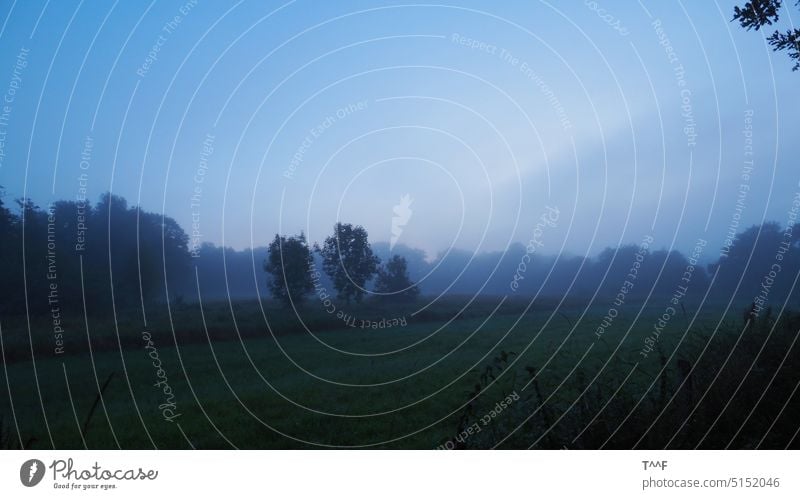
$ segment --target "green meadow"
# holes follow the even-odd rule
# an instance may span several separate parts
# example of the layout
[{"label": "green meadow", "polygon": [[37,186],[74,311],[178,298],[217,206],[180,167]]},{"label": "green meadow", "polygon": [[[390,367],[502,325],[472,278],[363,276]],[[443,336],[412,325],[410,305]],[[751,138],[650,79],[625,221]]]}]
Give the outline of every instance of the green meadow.
[{"label": "green meadow", "polygon": [[[252,302],[198,305],[181,303],[162,315],[119,317],[116,324],[89,321],[88,336],[83,318],[68,318],[64,354],[55,355],[48,323],[31,323],[31,343],[25,323],[3,328],[3,364],[0,403],[4,446],[34,448],[317,448],[334,447],[399,448],[595,448],[731,446],[748,448],[786,441],[779,410],[785,401],[797,408],[788,394],[798,374],[791,315],[743,328],[738,308],[720,322],[721,308],[696,315],[688,304],[670,318],[647,357],[640,353],[665,307],[627,303],[599,337],[595,334],[610,304],[571,304],[511,302],[487,298],[476,301],[449,299],[414,314],[415,309],[387,308],[367,304],[343,309],[366,324],[380,324],[381,318],[403,318],[406,324],[374,329],[318,309],[302,309],[303,325],[291,311]],[[750,397],[748,408],[766,391],[770,392],[748,418],[746,412],[721,410],[727,400]]]}]

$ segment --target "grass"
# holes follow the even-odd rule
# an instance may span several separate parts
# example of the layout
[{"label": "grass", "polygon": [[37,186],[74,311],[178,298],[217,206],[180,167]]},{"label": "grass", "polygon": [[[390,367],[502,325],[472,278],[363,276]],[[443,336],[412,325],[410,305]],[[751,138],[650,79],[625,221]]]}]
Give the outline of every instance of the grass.
[{"label": "grass", "polygon": [[[293,448],[339,446],[364,446],[384,448],[433,448],[451,442],[459,448],[596,447],[660,447],[686,418],[686,366],[696,366],[691,390],[695,403],[737,338],[736,318],[731,318],[709,343],[718,314],[706,311],[673,356],[688,317],[676,316],[659,339],[659,352],[642,359],[638,353],[663,307],[647,308],[628,334],[633,317],[622,313],[599,342],[593,334],[608,306],[597,306],[580,318],[583,308],[567,306],[554,315],[552,307],[541,302],[523,316],[524,302],[506,303],[488,320],[498,301],[487,299],[473,304],[457,320],[447,323],[464,302],[453,298],[408,321],[406,327],[377,330],[349,327],[323,311],[306,309],[302,315],[312,324],[315,338],[277,307],[265,309],[273,331],[266,328],[257,303],[235,303],[236,329],[227,303],[204,306],[206,329],[191,304],[174,311],[175,336],[165,315],[151,314],[146,329],[136,317],[124,316],[118,341],[113,324],[91,321],[92,362],[85,332],[73,327],[63,356],[46,355],[51,339],[46,325],[34,324],[35,376],[25,327],[4,331],[4,364],[0,413],[4,416],[6,446],[50,448]],[[758,384],[772,376],[791,339],[793,325],[783,324],[773,339]],[[742,341],[728,369],[740,370],[738,377],[724,379],[726,389],[733,389],[758,348],[746,353]],[[712,391],[697,413],[710,424],[724,402],[725,392]],[[759,414],[736,445],[755,446],[749,435],[761,435],[769,422]],[[353,309],[362,317],[410,313],[367,304]],[[787,389],[797,373],[795,350],[779,378]],[[513,392],[520,396],[498,414],[491,415],[493,408]],[[480,432],[458,439],[466,427],[487,419]],[[680,436],[671,446],[688,446],[700,438],[693,434]],[[163,406],[175,403],[173,423],[164,419]],[[644,441],[641,434],[666,406],[666,410]],[[709,440],[712,446],[732,435],[731,428],[717,424],[727,436]],[[768,328],[766,323],[748,333],[756,341]],[[769,404],[769,409],[788,398],[782,391]],[[632,418],[611,434],[641,399]],[[736,396],[750,395],[758,386],[749,385]],[[708,343],[706,357],[696,364],[697,356]],[[632,314],[639,307],[628,303],[623,311]],[[148,331],[151,345],[147,350],[143,331]],[[796,416],[794,401],[787,412]],[[102,397],[97,396],[111,375]],[[692,432],[705,430],[692,423]],[[154,366],[154,354],[163,371]]]}]

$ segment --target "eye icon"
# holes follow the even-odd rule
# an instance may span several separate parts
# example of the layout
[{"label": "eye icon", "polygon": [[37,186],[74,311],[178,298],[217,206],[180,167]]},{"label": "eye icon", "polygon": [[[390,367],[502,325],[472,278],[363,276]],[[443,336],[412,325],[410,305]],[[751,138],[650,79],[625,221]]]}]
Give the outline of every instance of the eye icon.
[{"label": "eye icon", "polygon": [[45,471],[45,467],[43,462],[37,459],[30,459],[23,463],[20,469],[20,479],[23,485],[27,487],[34,487],[41,481],[44,476]]}]

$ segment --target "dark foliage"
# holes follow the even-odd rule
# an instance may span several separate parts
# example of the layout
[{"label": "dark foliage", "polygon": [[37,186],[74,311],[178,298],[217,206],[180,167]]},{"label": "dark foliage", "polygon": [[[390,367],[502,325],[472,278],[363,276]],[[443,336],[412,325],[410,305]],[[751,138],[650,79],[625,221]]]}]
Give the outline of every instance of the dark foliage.
[{"label": "dark foliage", "polygon": [[310,270],[311,253],[306,242],[305,237],[302,233],[298,236],[286,237],[277,234],[269,246],[269,255],[264,264],[264,268],[270,275],[269,288],[274,298],[283,302],[287,305],[302,303],[306,295],[313,290],[313,284],[311,279]]},{"label": "dark foliage", "polygon": [[[782,6],[782,0],[751,0],[742,7],[735,6],[733,21],[739,21],[740,25],[748,31],[752,29],[757,31],[765,26],[770,26],[779,20],[779,12]],[[791,59],[795,61],[793,71],[800,69],[800,29],[795,28],[784,31],[775,30],[767,39],[774,51],[786,51]],[[800,7],[800,0],[795,4]]]},{"label": "dark foliage", "polygon": [[349,224],[337,223],[334,227],[334,234],[326,238],[322,247],[319,251],[323,259],[323,268],[332,281],[339,298],[349,303],[352,298],[359,303],[367,291],[365,286],[377,271],[380,261],[373,253],[369,243],[367,231],[362,227]]},{"label": "dark foliage", "polygon": [[406,260],[402,256],[394,255],[387,263],[378,269],[375,290],[381,300],[399,302],[409,302],[414,301],[418,296],[421,290],[411,280],[408,273]]},{"label": "dark foliage", "polygon": [[105,193],[96,205],[71,201],[59,201],[42,208],[27,199],[18,200],[18,213],[11,212],[0,202],[0,283],[0,312],[5,316],[32,314],[48,315],[58,322],[64,309],[82,310],[85,302],[87,315],[112,316],[112,305],[118,309],[134,308],[143,309],[156,302],[163,302],[177,293],[189,274],[188,236],[173,219],[128,206],[125,199]]}]

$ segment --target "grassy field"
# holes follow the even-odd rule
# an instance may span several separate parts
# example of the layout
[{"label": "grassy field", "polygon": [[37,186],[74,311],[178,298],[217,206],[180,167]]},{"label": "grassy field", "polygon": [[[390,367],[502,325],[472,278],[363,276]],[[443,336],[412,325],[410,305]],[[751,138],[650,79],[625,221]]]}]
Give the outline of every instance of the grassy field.
[{"label": "grassy field", "polygon": [[[377,322],[382,317],[404,317],[407,325],[381,329],[363,328],[319,310],[303,310],[313,336],[281,309],[266,306],[264,313],[273,331],[267,328],[258,303],[235,304],[235,323],[228,304],[210,304],[200,313],[195,305],[174,306],[172,325],[163,310],[144,321],[136,316],[121,317],[118,324],[90,321],[91,352],[82,318],[69,319],[64,355],[53,355],[49,324],[33,323],[35,366],[30,359],[31,346],[24,325],[4,331],[1,409],[3,432],[1,444],[7,447],[58,448],[294,448],[338,446],[393,448],[511,448],[686,447],[725,447],[783,446],[790,441],[783,420],[797,417],[797,405],[788,394],[798,377],[795,327],[777,318],[743,330],[738,309],[720,324],[719,309],[694,316],[690,306],[672,317],[646,359],[640,353],[664,308],[627,304],[599,339],[594,333],[608,310],[608,303],[586,309],[577,303],[557,309],[543,301],[523,314],[526,304],[486,299],[457,314],[463,304],[454,299],[411,317],[411,309],[390,309],[369,305],[351,308],[353,316]],[[750,408],[765,390],[773,390],[749,418],[739,408]]]}]

